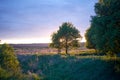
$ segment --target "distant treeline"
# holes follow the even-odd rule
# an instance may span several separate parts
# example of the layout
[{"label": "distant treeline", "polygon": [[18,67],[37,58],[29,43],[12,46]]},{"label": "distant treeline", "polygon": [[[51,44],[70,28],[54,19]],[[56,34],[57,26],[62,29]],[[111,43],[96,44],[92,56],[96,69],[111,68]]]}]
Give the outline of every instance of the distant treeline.
[{"label": "distant treeline", "polygon": [[35,43],[37,44],[33,43],[35,44],[10,44],[12,47],[17,48],[34,48],[32,47],[37,48],[48,48],[49,47],[49,43]]}]

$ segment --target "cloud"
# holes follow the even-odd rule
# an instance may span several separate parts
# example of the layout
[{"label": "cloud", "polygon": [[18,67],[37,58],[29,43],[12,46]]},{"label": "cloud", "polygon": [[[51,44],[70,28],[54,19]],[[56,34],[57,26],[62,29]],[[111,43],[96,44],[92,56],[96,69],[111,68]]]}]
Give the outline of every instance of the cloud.
[{"label": "cloud", "polygon": [[97,0],[0,0],[0,38],[4,39],[8,39],[17,38],[15,39],[22,38],[27,38],[42,37],[44,36],[49,37],[51,33],[55,31],[62,23],[63,22],[67,21],[71,22],[80,30],[83,35],[85,31],[89,26],[90,24],[90,16],[93,15],[94,15],[94,5]]}]

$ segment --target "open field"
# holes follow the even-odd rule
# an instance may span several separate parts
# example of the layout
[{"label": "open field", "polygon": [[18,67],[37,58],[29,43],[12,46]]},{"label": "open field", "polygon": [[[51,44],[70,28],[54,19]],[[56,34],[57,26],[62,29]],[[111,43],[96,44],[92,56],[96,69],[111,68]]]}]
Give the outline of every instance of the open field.
[{"label": "open field", "polygon": [[[42,43],[38,44],[9,44],[14,47],[16,55],[17,54],[57,54],[58,53],[57,49],[53,48],[51,48],[49,47],[49,43]],[[90,53],[94,53],[95,51],[94,50],[90,50],[85,47],[85,43],[81,43],[81,47],[76,49],[69,49],[69,53],[74,55],[75,54],[84,53],[89,52]],[[63,48],[61,51],[61,54],[64,54],[65,52],[65,51]]]}]

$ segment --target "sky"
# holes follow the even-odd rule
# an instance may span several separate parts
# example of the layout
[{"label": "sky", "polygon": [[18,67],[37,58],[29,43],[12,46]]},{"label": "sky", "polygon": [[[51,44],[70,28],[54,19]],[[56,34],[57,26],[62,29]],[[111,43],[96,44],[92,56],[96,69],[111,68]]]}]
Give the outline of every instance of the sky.
[{"label": "sky", "polygon": [[51,34],[60,28],[58,27],[61,26],[63,22],[71,22],[80,32],[80,33],[83,37],[82,42],[85,41],[84,35],[86,30],[90,27],[90,23],[91,17],[89,16],[95,16],[94,7],[95,3],[99,0],[0,0],[0,40],[2,40],[2,43],[47,43],[51,42]]}]

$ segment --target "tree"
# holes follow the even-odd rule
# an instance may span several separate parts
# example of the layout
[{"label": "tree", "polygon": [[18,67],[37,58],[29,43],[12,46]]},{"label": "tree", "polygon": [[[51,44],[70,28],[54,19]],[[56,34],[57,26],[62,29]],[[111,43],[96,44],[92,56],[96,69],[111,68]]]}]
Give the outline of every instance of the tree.
[{"label": "tree", "polygon": [[1,44],[0,47],[0,80],[31,80],[32,77],[34,80],[36,80],[34,78],[38,77],[36,75],[31,77],[30,75],[27,75],[21,72],[20,67],[19,61],[18,60],[14,52],[14,50],[10,45],[6,44]]},{"label": "tree", "polygon": [[[94,45],[94,48],[98,50],[100,51],[98,52],[110,53],[114,54],[114,53],[116,54],[120,52],[120,1],[118,0],[99,0],[99,2],[95,4],[95,10],[96,16],[93,16],[91,22],[91,26],[89,30],[87,31],[86,35],[87,43],[90,43],[91,41],[91,44],[87,44],[89,45],[87,46]],[[92,30],[93,32],[91,35]]]},{"label": "tree", "polygon": [[2,44],[4,45],[0,45],[0,67],[6,70],[6,71],[11,72],[15,74],[19,73],[20,72],[20,68],[19,63],[15,54],[14,55],[14,51],[12,47],[7,44]]},{"label": "tree", "polygon": [[65,48],[66,55],[67,53],[68,55],[68,50],[69,48],[78,47],[80,46],[79,40],[82,38],[78,29],[75,28],[72,23],[66,22],[64,23],[60,26],[58,31],[55,33],[53,33],[52,38],[52,43],[50,44],[54,45],[52,46],[59,49],[64,48]]}]

